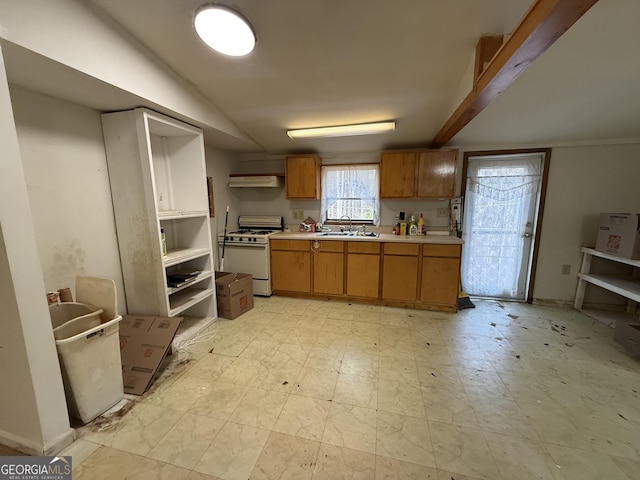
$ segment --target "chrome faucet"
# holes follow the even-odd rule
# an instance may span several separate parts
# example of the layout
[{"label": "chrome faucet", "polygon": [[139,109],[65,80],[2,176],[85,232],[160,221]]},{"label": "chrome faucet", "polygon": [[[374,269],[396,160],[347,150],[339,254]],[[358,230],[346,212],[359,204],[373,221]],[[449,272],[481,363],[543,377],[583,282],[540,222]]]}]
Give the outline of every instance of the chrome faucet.
[{"label": "chrome faucet", "polygon": [[[349,222],[349,227],[348,231],[351,232],[352,230],[352,221],[350,217],[346,215],[344,215],[340,217],[340,221],[342,221],[345,217]],[[344,227],[342,226],[340,227],[341,231],[344,231]]]}]

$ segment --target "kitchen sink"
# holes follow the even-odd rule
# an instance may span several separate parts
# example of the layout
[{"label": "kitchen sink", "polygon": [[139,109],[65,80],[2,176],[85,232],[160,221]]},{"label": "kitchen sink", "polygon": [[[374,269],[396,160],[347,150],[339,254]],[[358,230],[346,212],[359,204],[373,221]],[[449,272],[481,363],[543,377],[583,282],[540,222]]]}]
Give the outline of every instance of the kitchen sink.
[{"label": "kitchen sink", "polygon": [[380,235],[374,232],[365,232],[364,234],[361,232],[352,231],[350,232],[322,232],[316,233],[316,236],[327,236],[350,237],[363,236],[368,237],[377,237]]}]

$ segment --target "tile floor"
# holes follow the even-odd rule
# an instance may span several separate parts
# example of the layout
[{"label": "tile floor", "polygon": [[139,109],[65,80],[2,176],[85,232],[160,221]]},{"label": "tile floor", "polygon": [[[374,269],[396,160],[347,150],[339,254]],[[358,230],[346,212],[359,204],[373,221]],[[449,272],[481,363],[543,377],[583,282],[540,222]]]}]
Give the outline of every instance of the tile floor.
[{"label": "tile floor", "polygon": [[471,480],[475,479],[640,480],[640,364],[613,342],[611,329],[570,308],[476,301],[477,308],[452,314],[275,297],[257,299],[253,310],[235,320],[218,320],[200,341],[189,346],[189,362],[177,363],[187,355],[178,355],[152,390],[129,404],[133,407],[119,420],[102,419],[78,430],[78,440],[63,453],[74,455],[74,479],[222,479],[227,480],[296,479],[404,479]]}]

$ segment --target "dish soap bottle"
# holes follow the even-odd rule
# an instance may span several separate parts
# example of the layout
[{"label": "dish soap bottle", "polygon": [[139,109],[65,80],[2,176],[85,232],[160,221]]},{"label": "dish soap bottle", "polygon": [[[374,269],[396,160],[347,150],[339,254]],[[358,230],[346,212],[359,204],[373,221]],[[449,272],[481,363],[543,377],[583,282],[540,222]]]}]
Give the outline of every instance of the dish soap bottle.
[{"label": "dish soap bottle", "polygon": [[420,215],[418,222],[418,235],[425,235],[426,233],[426,228],[424,220],[423,215],[421,212]]},{"label": "dish soap bottle", "polygon": [[409,229],[409,235],[418,235],[418,228],[416,220],[415,222],[415,217],[412,215],[411,217]]}]

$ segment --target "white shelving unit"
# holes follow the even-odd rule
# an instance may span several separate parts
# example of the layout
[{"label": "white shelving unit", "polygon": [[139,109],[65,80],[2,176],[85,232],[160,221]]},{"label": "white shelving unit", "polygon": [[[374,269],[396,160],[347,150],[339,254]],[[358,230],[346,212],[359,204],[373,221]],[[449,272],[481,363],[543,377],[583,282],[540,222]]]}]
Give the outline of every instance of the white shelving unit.
[{"label": "white shelving unit", "polygon": [[[190,331],[208,325],[216,315],[214,269],[208,205],[203,137],[201,130],[147,109],[140,109],[104,114],[102,120],[128,312],[132,314],[188,317]],[[167,274],[199,272],[194,281],[180,287],[168,287]],[[165,234],[167,253],[163,255],[161,231]]]},{"label": "white shelving unit", "polygon": [[[637,306],[637,302],[640,302],[640,279],[638,275],[640,267],[640,260],[632,260],[597,251],[592,248],[585,247],[581,249],[583,256],[581,268],[578,274],[578,283],[574,303],[574,308],[581,309],[583,305],[586,286],[588,284],[592,284],[627,298],[627,312],[631,314],[636,313]],[[591,272],[591,265],[593,257],[597,257],[634,267],[633,272],[630,276],[625,276],[605,274],[600,274]]]}]

